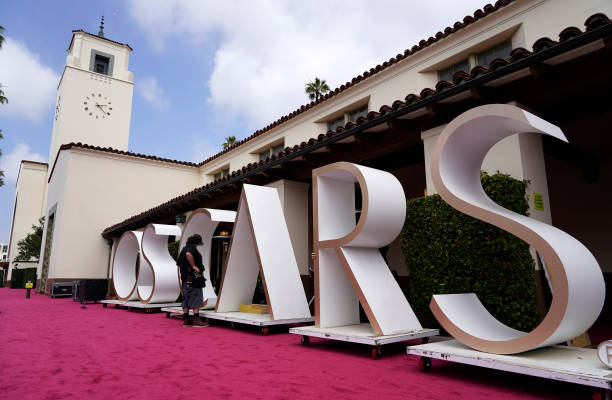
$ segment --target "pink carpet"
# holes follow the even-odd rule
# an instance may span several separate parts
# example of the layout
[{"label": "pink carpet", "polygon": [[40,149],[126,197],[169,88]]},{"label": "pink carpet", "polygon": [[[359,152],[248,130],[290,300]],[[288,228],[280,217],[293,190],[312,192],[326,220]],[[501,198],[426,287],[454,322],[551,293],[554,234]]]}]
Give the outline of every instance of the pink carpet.
[{"label": "pink carpet", "polygon": [[405,355],[401,345],[385,349],[387,354],[381,360],[372,360],[366,347],[314,339],[311,347],[300,346],[299,336],[274,332],[265,338],[252,330],[215,327],[198,329],[181,327],[181,321],[166,318],[164,314],[144,314],[89,304],[86,309],[68,299],[54,299],[33,293],[30,300],[25,299],[25,290],[0,288],[0,399],[183,399],[197,398],[284,399],[459,399],[565,399],[590,398],[590,389],[580,386],[433,360],[433,372],[426,374],[418,371],[417,358]]}]

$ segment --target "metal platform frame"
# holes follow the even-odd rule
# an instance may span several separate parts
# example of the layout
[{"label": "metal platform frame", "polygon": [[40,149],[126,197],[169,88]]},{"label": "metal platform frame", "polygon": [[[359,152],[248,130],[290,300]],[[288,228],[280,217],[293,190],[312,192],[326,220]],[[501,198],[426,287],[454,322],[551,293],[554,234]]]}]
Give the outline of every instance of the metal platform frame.
[{"label": "metal platform frame", "polygon": [[[169,318],[174,316],[178,317],[182,317],[183,315],[183,310],[181,304],[177,305],[179,306],[165,307],[161,308],[161,312],[165,312],[166,313],[166,317]],[[200,309],[198,314],[202,314],[206,311],[211,311],[209,310]],[[189,309],[189,313],[190,315],[194,315],[193,309]]]},{"label": "metal platform frame", "polygon": [[289,333],[301,335],[301,341],[302,345],[310,345],[310,337],[314,337],[354,343],[365,344],[371,346],[371,357],[378,360],[382,355],[382,346],[386,344],[401,342],[418,339],[422,339],[426,343],[429,337],[439,335],[439,329],[424,329],[416,331],[411,331],[388,335],[376,335],[368,322],[359,324],[327,328],[319,328],[312,326],[299,327],[290,329]]},{"label": "metal platform frame", "polygon": [[143,303],[139,301],[133,301],[111,300],[104,300],[100,301],[105,309],[109,305],[114,305],[114,308],[127,308],[130,312],[136,309],[143,310],[147,313],[151,313],[153,311],[159,311],[165,307],[171,307],[180,306],[182,303]]},{"label": "metal platform frame", "polygon": [[449,340],[440,342],[411,346],[407,347],[407,354],[420,356],[419,363],[419,369],[424,372],[431,371],[431,358],[438,359],[493,369],[590,386],[594,388],[593,399],[610,399],[612,387],[612,369],[607,369],[599,360],[595,349],[590,349],[565,346],[551,346],[534,350],[516,355],[504,355],[485,353],[470,348],[455,340]]},{"label": "metal platform frame", "polygon": [[267,335],[269,331],[270,326],[288,325],[293,324],[309,323],[314,321],[314,317],[289,319],[271,319],[270,314],[261,314],[237,312],[223,312],[219,313],[209,310],[200,310],[199,315],[205,317],[209,320],[216,320],[229,321],[234,327],[234,324],[239,324],[255,326],[259,327],[262,335]]}]

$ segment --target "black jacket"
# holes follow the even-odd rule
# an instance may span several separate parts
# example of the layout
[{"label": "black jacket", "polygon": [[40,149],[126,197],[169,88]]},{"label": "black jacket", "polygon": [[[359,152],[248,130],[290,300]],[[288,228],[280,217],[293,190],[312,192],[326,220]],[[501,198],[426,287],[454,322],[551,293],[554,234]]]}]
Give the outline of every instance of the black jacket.
[{"label": "black jacket", "polygon": [[187,259],[186,254],[187,252],[191,253],[194,260],[195,266],[199,268],[202,273],[204,269],[202,262],[202,256],[195,245],[187,244],[181,251],[178,257],[177,264],[179,266],[181,278],[182,281],[190,281],[193,274],[193,270]]}]

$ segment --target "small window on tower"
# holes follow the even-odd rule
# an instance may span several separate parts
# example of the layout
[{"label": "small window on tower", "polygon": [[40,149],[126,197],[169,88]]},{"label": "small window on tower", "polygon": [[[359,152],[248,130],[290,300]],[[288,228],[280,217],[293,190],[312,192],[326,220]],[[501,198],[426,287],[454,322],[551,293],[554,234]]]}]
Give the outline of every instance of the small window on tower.
[{"label": "small window on tower", "polygon": [[109,58],[98,54],[96,54],[95,57],[94,68],[94,72],[95,72],[108,75]]}]

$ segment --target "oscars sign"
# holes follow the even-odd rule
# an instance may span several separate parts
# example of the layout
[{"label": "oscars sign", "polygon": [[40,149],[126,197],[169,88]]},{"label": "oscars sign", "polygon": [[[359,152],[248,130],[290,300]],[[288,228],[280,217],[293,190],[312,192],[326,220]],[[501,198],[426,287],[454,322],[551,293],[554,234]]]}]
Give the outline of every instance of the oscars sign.
[{"label": "oscars sign", "polygon": [[549,135],[563,141],[567,141],[560,128],[517,107],[506,105],[495,104],[474,108],[455,118],[442,132],[436,143],[432,158],[432,175],[434,184],[440,195],[449,205],[466,214],[508,231],[533,246],[545,259],[554,296],[549,311],[539,325],[532,332],[523,332],[504,325],[489,313],[474,293],[434,295],[429,306],[441,325],[459,341],[475,349],[491,353],[506,354],[518,353],[567,341],[583,333],[595,322],[603,306],[605,295],[605,285],[600,267],[594,257],[584,245],[568,234],[552,226],[503,208],[492,201],[485,193],[480,182],[480,168],[487,153],[494,144],[508,136],[519,133],[527,133]]},{"label": "oscars sign", "polygon": [[210,251],[213,233],[220,222],[234,223],[236,213],[232,211],[209,209],[198,209],[191,214],[182,232],[178,226],[173,225],[153,224],[147,225],[143,231],[127,231],[120,238],[115,249],[113,260],[113,285],[119,299],[125,301],[139,300],[143,303],[165,303],[177,301],[181,288],[179,275],[175,261],[168,251],[168,236],[178,236],[182,233],[181,248],[185,245],[186,238],[196,232],[202,236],[204,243],[197,248],[202,254],[208,285],[203,289],[203,294],[209,308],[214,307],[216,302],[216,295],[210,283]]}]

